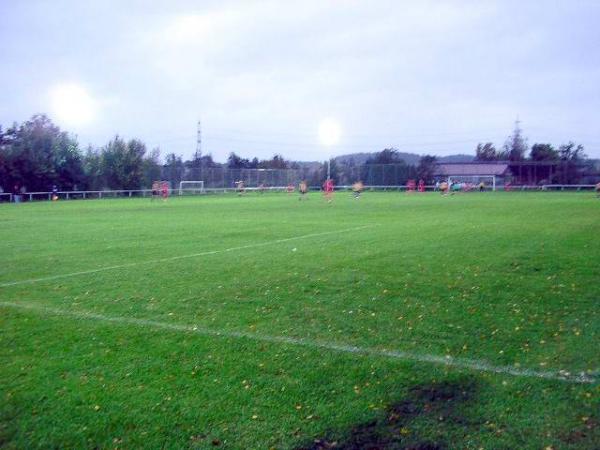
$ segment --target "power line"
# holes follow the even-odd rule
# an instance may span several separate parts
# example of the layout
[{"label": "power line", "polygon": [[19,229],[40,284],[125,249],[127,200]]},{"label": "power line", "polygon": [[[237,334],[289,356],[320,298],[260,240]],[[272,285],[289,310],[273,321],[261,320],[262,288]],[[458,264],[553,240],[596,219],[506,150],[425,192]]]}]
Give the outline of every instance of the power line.
[{"label": "power line", "polygon": [[[417,141],[407,142],[391,142],[388,144],[382,144],[377,142],[353,144],[351,143],[334,145],[331,147],[340,148],[358,148],[387,147],[426,146],[451,145],[460,144],[476,143],[484,141],[489,141],[489,139],[474,138],[469,139],[446,141],[437,141],[421,142]],[[215,134],[206,134],[204,140],[213,141],[217,141],[234,142],[242,144],[249,144],[299,148],[321,148],[320,144],[313,142],[296,142],[274,141],[255,139],[247,139]],[[191,141],[191,137],[178,137],[174,138],[157,140],[156,143],[163,144]],[[197,139],[196,153],[198,154],[200,150]]]},{"label": "power line", "polygon": [[[482,134],[494,134],[498,133],[498,129],[494,130],[462,131],[431,133],[422,133],[408,134],[403,132],[391,134],[383,134],[379,135],[367,134],[345,133],[343,134],[350,138],[362,138],[371,139],[375,138],[386,139],[394,138],[396,135],[400,134],[404,137],[412,138],[448,136],[470,135],[475,133]],[[314,132],[298,133],[294,132],[274,131],[266,131],[262,132],[258,131],[229,128],[212,127],[210,131],[216,131],[218,135],[222,133],[229,134],[247,136],[274,136],[305,137],[314,138],[317,134]],[[504,135],[505,131],[502,132]]]},{"label": "power line", "polygon": [[[318,143],[285,142],[277,141],[269,141],[237,138],[220,135],[215,135],[211,134],[206,136],[209,140],[227,141],[251,144],[256,144],[291,147],[301,147],[308,148],[321,147]],[[476,143],[489,140],[489,139],[474,138],[470,139],[448,141],[412,142],[396,142],[384,146],[389,147],[422,146],[449,145],[471,143]],[[370,144],[364,143],[366,144],[339,144],[333,145],[330,147],[343,148],[368,148],[376,145],[381,147],[381,144],[376,143]]]},{"label": "power line", "polygon": [[[438,146],[444,145],[447,146],[463,144],[475,144],[481,142],[502,142],[505,138],[504,134],[500,139],[495,139],[488,137],[476,137],[465,139],[448,140],[438,141],[415,141],[393,142],[395,139],[384,138],[380,136],[372,136],[362,135],[374,142],[372,143],[350,143],[333,145],[333,147],[340,149],[363,149],[372,151],[374,147],[415,147]],[[271,140],[255,139],[254,136],[261,136],[261,132],[248,132],[246,133],[241,130],[229,129],[232,131],[228,134],[212,133],[205,135],[205,140],[230,142],[243,144],[256,145],[275,146],[287,148],[297,148],[312,149],[321,147],[317,142],[297,142],[291,142],[287,140]],[[189,142],[193,137],[189,135],[187,136],[177,136],[169,138],[156,140],[160,144],[165,144],[181,142]],[[202,142],[201,121],[198,121],[197,125],[196,146],[196,156],[200,155]],[[413,135],[415,137],[464,135],[466,132],[445,133]],[[287,135],[292,137],[293,133],[274,132],[273,135]],[[597,141],[587,141],[593,146],[597,145]],[[389,142],[389,144],[380,144],[384,140]],[[351,140],[354,135],[347,135]],[[405,137],[411,137],[411,135],[402,135]],[[520,120],[516,120],[517,127]],[[217,128],[214,130],[226,130]],[[240,138],[234,135],[242,135]],[[313,133],[309,137],[314,137]],[[247,135],[249,138],[242,137]]]},{"label": "power line", "polygon": [[[412,134],[403,132],[399,132],[392,134],[367,134],[343,133],[348,139],[364,139],[393,140],[399,135],[405,138],[423,138],[447,136],[460,136],[477,134],[492,135],[500,134],[505,135],[505,131],[499,132],[495,130],[461,131],[432,133],[416,133]],[[293,138],[302,137],[315,138],[317,133],[313,132],[302,133],[270,130],[266,131],[247,130],[232,128],[211,127],[211,132],[217,132],[210,135],[219,137],[225,136],[229,139],[233,139],[237,136],[247,136],[253,139],[257,137],[261,140],[260,138],[267,136],[283,136]],[[191,136],[186,134],[177,136],[169,137],[163,141],[170,141],[190,139]]]}]

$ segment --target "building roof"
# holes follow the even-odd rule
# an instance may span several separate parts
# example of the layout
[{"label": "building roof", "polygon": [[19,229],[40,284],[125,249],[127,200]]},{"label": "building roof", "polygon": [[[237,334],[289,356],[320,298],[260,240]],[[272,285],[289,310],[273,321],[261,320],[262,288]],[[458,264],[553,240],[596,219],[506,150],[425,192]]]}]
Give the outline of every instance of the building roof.
[{"label": "building roof", "polygon": [[507,163],[448,163],[444,164],[436,164],[435,176],[487,176],[491,175],[500,176],[504,176],[509,174],[509,168]]}]

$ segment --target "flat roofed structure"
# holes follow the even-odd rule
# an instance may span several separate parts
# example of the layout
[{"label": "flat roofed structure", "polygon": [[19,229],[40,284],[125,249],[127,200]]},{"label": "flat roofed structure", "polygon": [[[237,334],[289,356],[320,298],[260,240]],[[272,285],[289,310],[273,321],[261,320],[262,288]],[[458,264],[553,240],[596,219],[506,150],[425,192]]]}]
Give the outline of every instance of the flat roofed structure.
[{"label": "flat roofed structure", "polygon": [[492,190],[496,190],[496,186],[498,182],[504,182],[505,178],[511,176],[511,173],[508,162],[474,162],[470,163],[445,163],[437,164],[434,173],[434,177],[446,179],[449,181],[463,182],[477,184],[482,183],[491,183]]},{"label": "flat roofed structure", "polygon": [[496,162],[488,163],[477,162],[475,163],[445,163],[436,165],[435,176],[448,177],[457,177],[466,176],[470,177],[485,176],[505,177],[511,175],[508,162]]}]

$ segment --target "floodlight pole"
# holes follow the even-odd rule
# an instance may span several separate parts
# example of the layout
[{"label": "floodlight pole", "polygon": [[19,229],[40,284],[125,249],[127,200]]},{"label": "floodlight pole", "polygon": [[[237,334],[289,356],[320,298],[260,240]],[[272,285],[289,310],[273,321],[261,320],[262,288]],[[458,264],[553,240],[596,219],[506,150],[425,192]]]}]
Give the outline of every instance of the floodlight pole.
[{"label": "floodlight pole", "polygon": [[328,158],[327,163],[327,179],[330,179],[330,164],[331,158]]}]

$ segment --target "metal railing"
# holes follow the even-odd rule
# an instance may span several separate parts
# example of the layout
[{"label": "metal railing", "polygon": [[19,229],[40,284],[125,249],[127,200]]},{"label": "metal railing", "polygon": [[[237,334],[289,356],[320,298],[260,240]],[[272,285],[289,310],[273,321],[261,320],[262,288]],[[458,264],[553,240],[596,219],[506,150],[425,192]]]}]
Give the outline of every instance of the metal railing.
[{"label": "metal railing", "polygon": [[[18,195],[20,201],[51,201],[55,193],[61,200],[92,199],[129,198],[152,197],[152,189],[140,189],[138,190],[110,190],[76,191],[40,192],[26,192]],[[596,189],[596,184],[578,184],[574,185],[554,184],[546,185],[510,185],[507,190],[514,191],[538,191],[542,192],[557,191],[592,191]],[[230,187],[226,188],[205,188],[200,192],[196,189],[183,189],[179,195],[199,195],[216,194],[239,193],[239,189]],[[408,185],[365,185],[363,191],[390,191],[401,192],[409,190]],[[245,187],[244,192],[250,193],[273,192],[288,192],[288,186],[269,186],[267,187]],[[0,193],[0,202],[15,202],[17,195],[10,193]],[[352,185],[339,185],[334,188],[338,191],[352,191]],[[321,186],[310,186],[309,191],[318,191],[322,190]],[[432,185],[426,185],[425,191],[435,191],[436,187]],[[170,189],[170,195],[174,195],[180,190]],[[506,190],[503,186],[497,186],[497,191]],[[479,191],[478,186],[473,186],[472,191]],[[486,186],[486,191],[492,190],[490,186]],[[298,191],[295,185],[293,193]]]},{"label": "metal railing", "polygon": [[576,191],[585,190],[592,190],[596,189],[596,185],[592,184],[586,184],[568,185],[552,184],[547,185],[543,185],[541,190],[578,190]]},{"label": "metal railing", "polygon": [[0,194],[0,200],[7,199],[11,202],[27,200],[27,201],[48,200],[52,200],[52,196],[56,194],[59,198],[68,200],[75,199],[91,199],[95,198],[99,199],[106,198],[133,197],[143,197],[150,196],[152,191],[151,189],[143,189],[141,190],[113,190],[91,191],[60,191],[54,192],[50,191],[26,192],[19,194],[6,193]]}]

